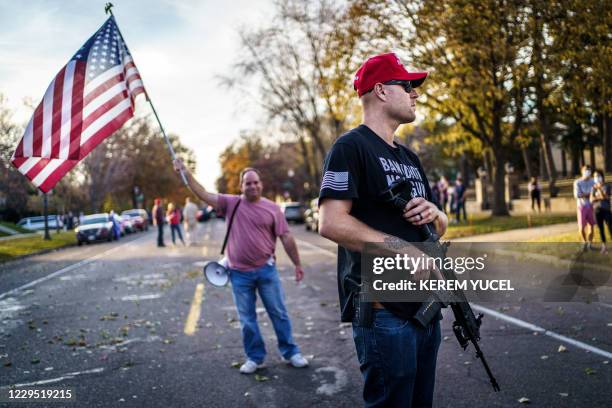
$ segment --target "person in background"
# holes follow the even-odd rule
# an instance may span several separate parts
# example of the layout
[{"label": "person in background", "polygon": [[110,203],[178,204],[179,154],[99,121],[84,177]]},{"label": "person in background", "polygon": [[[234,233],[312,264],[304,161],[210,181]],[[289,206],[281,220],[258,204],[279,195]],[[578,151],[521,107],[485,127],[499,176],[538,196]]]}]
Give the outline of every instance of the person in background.
[{"label": "person in background", "polygon": [[[439,200],[441,199],[441,193],[439,189],[439,184],[435,182],[430,182],[429,184],[432,192],[432,196],[437,198]],[[442,201],[438,201],[440,209],[443,211],[445,211],[443,207],[441,206],[440,202]]]},{"label": "person in background", "polygon": [[456,179],[454,191],[455,201],[455,213],[456,223],[460,222],[460,216],[463,212],[463,218],[467,223],[467,217],[465,205],[466,193],[466,188],[460,175],[458,175]]},{"label": "person in background", "polygon": [[606,184],[604,174],[602,170],[596,170],[593,177],[594,185],[591,194],[590,199],[593,205],[594,213],[597,225],[599,230],[602,243],[601,252],[603,254],[607,254],[605,226],[607,224],[609,234],[612,239],[612,216],[610,198],[611,192],[611,188],[610,184]]},{"label": "person in background", "polygon": [[[577,201],[577,217],[579,232],[583,242],[583,250],[585,251],[592,248],[593,233],[595,222],[593,210],[590,199],[594,184],[592,176],[591,166],[587,165],[584,165],[581,170],[581,177],[575,180],[573,188],[575,197]],[[588,225],[588,234],[586,231]]]},{"label": "person in background", "polygon": [[79,212],[78,220],[78,224],[81,225],[83,224],[84,216],[83,210]]},{"label": "person in background", "polygon": [[448,180],[443,174],[437,184],[439,193],[439,204],[443,212],[447,213],[447,205],[449,196],[448,191],[449,185]]},{"label": "person in background", "polygon": [[72,212],[73,211],[69,211],[65,222],[66,229],[69,231],[73,229],[74,227],[74,216]]},{"label": "person in background", "polygon": [[109,214],[111,221],[112,221],[113,239],[118,240],[120,239],[121,235],[121,225],[120,227],[116,214],[115,216],[114,210],[111,210]]},{"label": "person in background", "polygon": [[175,234],[177,234],[181,242],[185,247],[185,242],[183,239],[180,225],[181,219],[181,213],[180,209],[176,208],[173,203],[169,203],[167,209],[166,217],[170,226],[172,241],[173,245],[176,245]]},{"label": "person in background", "polygon": [[528,185],[528,190],[531,200],[531,207],[532,211],[535,211],[535,204],[537,204],[537,208],[538,212],[541,212],[541,190],[538,182],[537,177],[532,177]]},{"label": "person in background", "polygon": [[196,205],[192,202],[188,196],[185,201],[185,206],[183,211],[184,223],[185,230],[187,243],[191,246],[195,244],[195,235],[197,227],[197,213],[198,209]]},{"label": "person in background", "polygon": [[153,217],[151,217],[153,224],[157,226],[158,230],[157,247],[165,247],[164,240],[164,221],[165,223],[164,213],[160,198],[156,198],[154,201],[154,205],[151,212]]}]

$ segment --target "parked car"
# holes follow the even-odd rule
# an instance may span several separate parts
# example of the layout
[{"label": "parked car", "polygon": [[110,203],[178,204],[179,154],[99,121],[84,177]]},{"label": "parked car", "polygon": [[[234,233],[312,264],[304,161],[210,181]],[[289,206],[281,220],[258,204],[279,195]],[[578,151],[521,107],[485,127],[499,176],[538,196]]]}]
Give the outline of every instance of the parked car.
[{"label": "parked car", "polygon": [[212,218],[215,218],[216,214],[216,213],[215,209],[211,206],[206,206],[208,207],[203,207],[198,210],[196,214],[196,218],[198,222],[205,222]]},{"label": "parked car", "polygon": [[130,216],[128,215],[120,215],[119,218],[121,219],[121,223],[123,226],[125,233],[130,234],[135,231],[134,226],[133,228],[133,223]]},{"label": "parked car", "polygon": [[122,215],[126,215],[130,217],[130,221],[132,222],[132,226],[134,230],[147,231],[149,223],[148,216],[147,212],[143,209],[129,209],[131,210],[126,210],[121,213]]},{"label": "parked car", "polygon": [[78,246],[82,245],[83,242],[87,243],[96,241],[105,240],[110,242],[114,239],[113,228],[113,223],[108,213],[100,213],[91,215],[84,216],[82,222],[75,230]]},{"label": "parked car", "polygon": [[304,221],[304,209],[302,204],[297,202],[288,202],[286,203],[281,203],[281,209],[285,216],[286,220],[290,222],[303,223]]},{"label": "parked car", "polygon": [[[34,230],[44,230],[44,216],[39,216],[35,217],[28,217],[20,220],[17,225],[27,229]],[[48,228],[51,229],[63,228],[63,223],[60,217],[56,215],[47,215]]]},{"label": "parked car", "polygon": [[306,230],[310,230],[318,233],[319,212],[318,211],[318,198],[310,201],[310,206],[305,212],[304,217],[305,221],[305,226]]}]

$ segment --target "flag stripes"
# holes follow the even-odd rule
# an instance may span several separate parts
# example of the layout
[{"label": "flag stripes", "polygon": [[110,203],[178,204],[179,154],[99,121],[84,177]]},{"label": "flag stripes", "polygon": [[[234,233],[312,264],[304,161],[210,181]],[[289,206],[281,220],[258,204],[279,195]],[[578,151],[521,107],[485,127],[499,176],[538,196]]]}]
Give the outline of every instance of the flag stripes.
[{"label": "flag stripes", "polygon": [[60,70],[47,89],[26,128],[24,135],[16,148],[11,161],[13,165],[43,192],[47,192],[71,169],[104,139],[113,133],[134,115],[134,98],[141,93],[146,93],[139,73],[119,32],[113,17],[110,17],[100,30],[94,34],[68,63]]}]

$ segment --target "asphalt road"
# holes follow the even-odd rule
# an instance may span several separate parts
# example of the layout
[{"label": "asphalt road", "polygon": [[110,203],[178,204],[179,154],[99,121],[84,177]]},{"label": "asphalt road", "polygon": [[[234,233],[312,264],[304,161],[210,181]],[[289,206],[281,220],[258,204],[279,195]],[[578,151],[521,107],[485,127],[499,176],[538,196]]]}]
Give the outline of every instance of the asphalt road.
[{"label": "asphalt road", "polygon": [[[224,230],[220,220],[199,225],[199,246],[156,248],[154,232],[134,235],[121,241],[66,249],[0,265],[0,390],[16,385],[36,387],[74,387],[77,401],[65,406],[112,407],[140,406],[153,407],[360,407],[362,383],[349,325],[340,324],[337,298],[335,245],[300,226],[292,226],[306,270],[304,282],[296,285],[291,264],[280,247],[278,261],[296,341],[311,362],[310,368],[297,369],[287,366],[277,353],[274,332],[260,302],[257,311],[268,352],[266,366],[257,377],[241,375],[235,366],[243,361],[240,331],[229,288],[214,288],[204,282],[200,272],[204,261],[216,260]],[[435,407],[521,407],[520,398],[527,398],[533,407],[610,407],[611,397],[612,305],[600,303],[566,303],[498,304],[474,306],[485,313],[481,346],[503,391],[494,393],[472,349],[461,351],[451,331],[452,316],[445,314],[442,343],[439,354],[435,398]]]}]

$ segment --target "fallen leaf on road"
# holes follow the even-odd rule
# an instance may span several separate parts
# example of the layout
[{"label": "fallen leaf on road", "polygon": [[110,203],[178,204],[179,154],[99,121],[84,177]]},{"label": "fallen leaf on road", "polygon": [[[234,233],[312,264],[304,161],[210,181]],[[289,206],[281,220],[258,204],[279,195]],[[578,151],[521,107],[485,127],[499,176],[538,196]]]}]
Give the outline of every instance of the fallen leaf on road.
[{"label": "fallen leaf on road", "polygon": [[540,358],[543,360],[545,360],[549,358],[549,356],[547,355],[542,355]]},{"label": "fallen leaf on road", "polygon": [[524,404],[529,404],[531,402],[529,398],[523,397],[519,399],[518,402]]},{"label": "fallen leaf on road", "polygon": [[592,375],[596,374],[597,371],[589,367],[586,367],[588,368],[584,368],[586,369],[584,370],[587,375]]},{"label": "fallen leaf on road", "polygon": [[269,381],[270,379],[269,377],[257,374],[256,373],[254,377],[256,381],[261,382]]},{"label": "fallen leaf on road", "polygon": [[567,348],[565,346],[561,345],[560,345],[558,349],[558,352],[567,352]]},{"label": "fallen leaf on road", "polygon": [[556,310],[556,312],[558,315],[562,315],[564,314],[564,310],[563,307],[559,306]]},{"label": "fallen leaf on road", "polygon": [[231,364],[231,367],[234,368],[239,368],[241,364],[239,362],[235,361],[234,360]]},{"label": "fallen leaf on road", "polygon": [[40,363],[40,359],[38,358],[34,358],[31,360],[31,364],[36,364]]},{"label": "fallen leaf on road", "polygon": [[443,339],[443,341],[448,341],[449,340],[449,336],[444,336]]},{"label": "fallen leaf on road", "polygon": [[2,364],[4,365],[2,366],[6,367],[10,367],[12,366],[12,362],[10,361],[8,361]]},{"label": "fallen leaf on road", "polygon": [[73,338],[71,338],[64,343],[64,344],[68,346],[76,346],[78,342],[77,339]]}]

